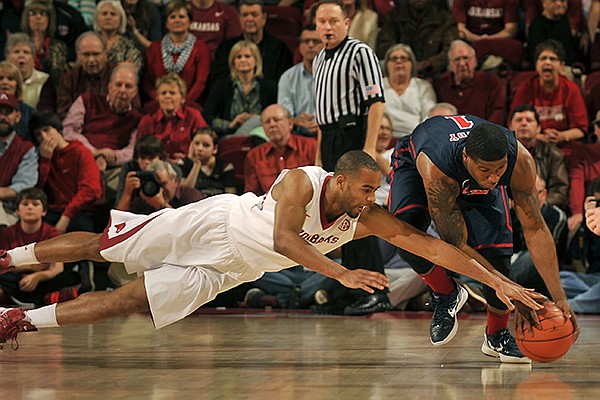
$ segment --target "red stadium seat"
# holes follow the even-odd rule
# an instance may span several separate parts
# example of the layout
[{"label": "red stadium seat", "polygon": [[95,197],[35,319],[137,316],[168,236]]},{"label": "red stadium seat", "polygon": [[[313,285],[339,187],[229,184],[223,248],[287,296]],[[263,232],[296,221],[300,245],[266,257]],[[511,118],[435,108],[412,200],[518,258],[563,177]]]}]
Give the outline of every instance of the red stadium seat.
[{"label": "red stadium seat", "polygon": [[267,14],[267,19],[265,28],[267,32],[279,38],[292,37],[298,38],[301,32],[302,26],[302,12],[298,8],[292,7],[267,5],[269,6],[265,6],[265,11]]},{"label": "red stadium seat", "polygon": [[524,53],[524,48],[523,43],[515,39],[484,39],[473,42],[472,45],[476,52],[479,59],[481,59],[489,55],[494,55],[502,57],[511,67],[520,67],[521,65]]},{"label": "red stadium seat", "polygon": [[249,136],[229,136],[231,137],[226,137],[219,141],[218,157],[233,164],[235,175],[238,194],[243,193],[244,183],[244,165],[247,154],[252,148],[256,146],[256,138]]},{"label": "red stadium seat", "polygon": [[538,72],[534,71],[522,71],[514,73],[512,77],[509,82],[508,99],[507,98],[508,108],[509,113],[512,106],[512,101],[514,98],[517,89],[520,84],[534,76]]}]

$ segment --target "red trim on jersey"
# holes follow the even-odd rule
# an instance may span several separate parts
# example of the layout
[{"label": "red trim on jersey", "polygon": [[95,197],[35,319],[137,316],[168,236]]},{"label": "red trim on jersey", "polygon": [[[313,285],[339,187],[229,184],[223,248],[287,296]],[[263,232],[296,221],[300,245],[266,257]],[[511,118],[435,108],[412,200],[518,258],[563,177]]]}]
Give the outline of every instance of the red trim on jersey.
[{"label": "red trim on jersey", "polygon": [[394,212],[394,215],[397,215],[402,212],[415,208],[428,209],[428,207],[418,204],[413,204],[404,207]]},{"label": "red trim on jersey", "polygon": [[[100,239],[100,251],[107,249],[125,241],[138,232],[153,220],[159,216],[157,215],[153,217],[144,221],[127,232],[123,234],[115,236],[111,238],[108,237],[108,231],[112,225],[112,218],[110,218],[109,223],[105,229]],[[117,225],[122,225],[121,223]]]},{"label": "red trim on jersey", "polygon": [[510,212],[509,207],[508,200],[506,197],[506,191],[503,187],[501,191],[503,201],[507,228],[512,232],[514,231],[510,222],[511,221],[510,216]]},{"label": "red trim on jersey", "polygon": [[475,251],[476,250],[491,248],[511,248],[513,247],[513,243],[498,243],[500,244],[496,244],[482,245],[474,247]]}]

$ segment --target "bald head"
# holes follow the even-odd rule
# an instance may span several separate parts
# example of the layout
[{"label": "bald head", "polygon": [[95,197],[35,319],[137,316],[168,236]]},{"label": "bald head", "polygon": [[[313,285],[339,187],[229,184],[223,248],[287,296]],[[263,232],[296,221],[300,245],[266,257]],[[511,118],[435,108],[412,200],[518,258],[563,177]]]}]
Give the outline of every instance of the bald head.
[{"label": "bald head", "polygon": [[278,104],[273,104],[264,109],[261,115],[261,122],[266,134],[273,146],[277,148],[282,148],[286,145],[290,138],[293,126],[289,112],[286,108]]}]

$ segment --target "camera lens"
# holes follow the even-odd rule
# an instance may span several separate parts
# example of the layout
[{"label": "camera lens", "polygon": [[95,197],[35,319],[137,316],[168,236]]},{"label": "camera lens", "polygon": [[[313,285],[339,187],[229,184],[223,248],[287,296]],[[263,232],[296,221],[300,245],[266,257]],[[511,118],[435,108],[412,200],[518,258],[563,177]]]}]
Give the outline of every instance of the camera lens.
[{"label": "camera lens", "polygon": [[157,195],[159,192],[161,187],[160,187],[159,183],[154,180],[149,179],[142,182],[141,187],[141,192],[145,195],[149,197],[153,197]]}]

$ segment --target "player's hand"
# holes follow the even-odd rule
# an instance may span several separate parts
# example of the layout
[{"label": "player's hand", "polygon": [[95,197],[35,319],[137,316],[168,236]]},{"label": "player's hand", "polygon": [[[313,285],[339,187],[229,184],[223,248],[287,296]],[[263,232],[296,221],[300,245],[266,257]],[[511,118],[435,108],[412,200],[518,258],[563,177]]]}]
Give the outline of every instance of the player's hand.
[{"label": "player's hand", "polygon": [[25,275],[19,282],[19,286],[20,290],[27,292],[33,292],[36,288],[39,282],[39,279],[37,274],[28,274],[30,275]]},{"label": "player's hand", "polygon": [[566,299],[562,299],[555,302],[557,307],[562,310],[565,317],[570,319],[573,325],[574,329],[573,341],[575,342],[580,334],[580,330],[576,319],[575,314]]},{"label": "player's hand", "polygon": [[374,293],[373,288],[382,290],[389,286],[389,279],[384,275],[377,272],[361,269],[344,271],[338,279],[338,281],[348,288],[361,289],[369,293]]},{"label": "player's hand", "polygon": [[511,301],[513,300],[519,302],[526,307],[528,307],[533,310],[539,310],[543,307],[538,303],[545,299],[545,296],[535,292],[533,289],[528,289],[512,282],[503,280],[496,289],[497,296],[511,311],[515,308]]},{"label": "player's hand", "polygon": [[530,308],[519,301],[515,301],[515,322],[516,330],[518,330],[518,327],[522,327],[522,332],[528,332],[532,337],[534,333],[533,328],[534,327],[538,328],[536,329],[541,329],[541,325],[538,316],[538,312]]}]

